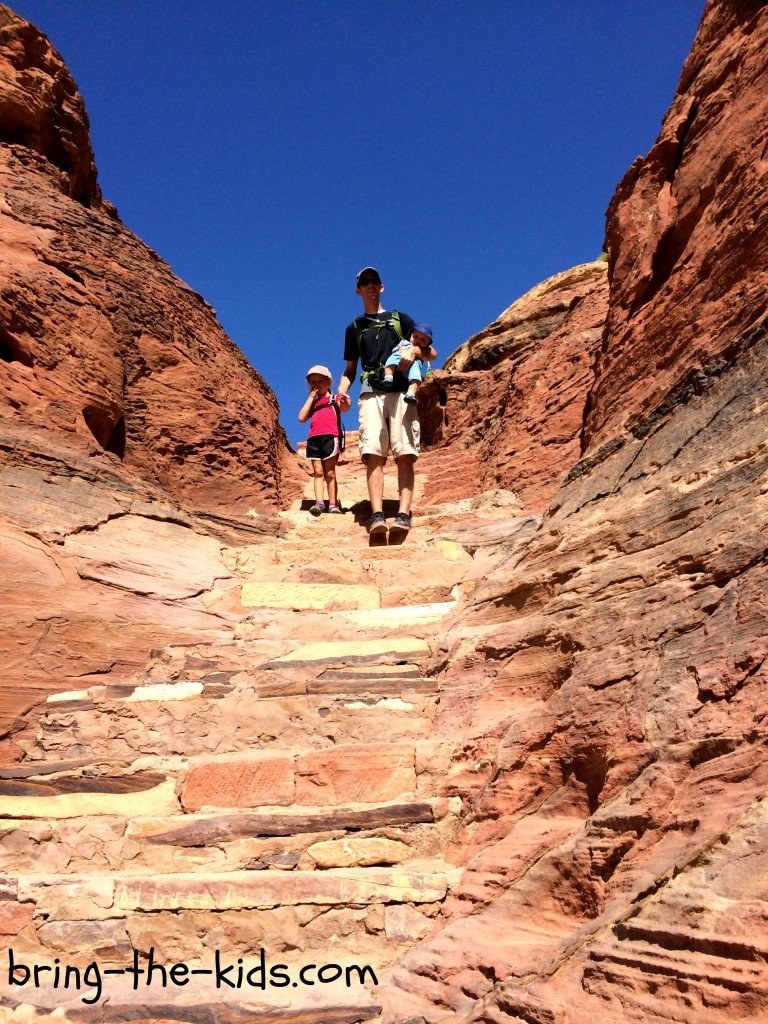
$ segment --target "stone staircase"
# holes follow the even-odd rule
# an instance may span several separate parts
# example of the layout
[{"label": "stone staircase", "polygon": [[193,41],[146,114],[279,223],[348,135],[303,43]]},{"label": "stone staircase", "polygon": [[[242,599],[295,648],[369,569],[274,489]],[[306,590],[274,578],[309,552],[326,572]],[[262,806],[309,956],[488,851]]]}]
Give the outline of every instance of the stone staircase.
[{"label": "stone staircase", "polygon": [[[219,595],[230,611],[239,602],[242,616],[227,642],[171,646],[150,653],[143,675],[128,686],[100,686],[51,696],[34,736],[21,739],[25,759],[0,770],[0,929],[19,964],[51,966],[39,988],[2,983],[2,1020],[161,1021],[214,1024],[255,1021],[310,1022],[363,1021],[378,1016],[375,978],[432,929],[457,874],[442,858],[460,812],[459,800],[443,795],[452,755],[451,745],[430,736],[438,699],[436,681],[425,674],[437,630],[461,602],[472,560],[462,546],[434,534],[463,513],[439,508],[419,518],[404,544],[371,548],[363,526],[364,479],[356,459],[339,468],[342,499],[353,511],[314,520],[298,505],[284,514],[292,529],[286,539],[225,552],[241,584]],[[279,962],[293,979],[280,985],[215,987],[215,956],[245,972]],[[151,986],[119,971],[129,966],[178,965],[179,984],[161,985],[161,967],[154,966]],[[92,961],[98,963],[103,989],[91,1004],[97,988],[74,983]],[[328,966],[326,984],[304,984],[299,972],[305,965]],[[56,966],[71,971],[68,987],[51,983]],[[354,966],[373,969],[362,984]],[[351,966],[353,983],[335,977]]]}]

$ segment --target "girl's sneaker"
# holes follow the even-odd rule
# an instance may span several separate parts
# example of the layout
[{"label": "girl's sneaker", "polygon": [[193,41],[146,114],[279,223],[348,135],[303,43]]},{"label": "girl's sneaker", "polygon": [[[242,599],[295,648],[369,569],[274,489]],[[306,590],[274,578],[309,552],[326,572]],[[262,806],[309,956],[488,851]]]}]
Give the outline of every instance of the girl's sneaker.
[{"label": "girl's sneaker", "polygon": [[317,501],[309,510],[310,514],[314,516],[319,516],[326,512],[325,503],[321,501]]},{"label": "girl's sneaker", "polygon": [[328,512],[332,514],[343,514],[340,506],[336,504],[331,504],[328,509]]}]

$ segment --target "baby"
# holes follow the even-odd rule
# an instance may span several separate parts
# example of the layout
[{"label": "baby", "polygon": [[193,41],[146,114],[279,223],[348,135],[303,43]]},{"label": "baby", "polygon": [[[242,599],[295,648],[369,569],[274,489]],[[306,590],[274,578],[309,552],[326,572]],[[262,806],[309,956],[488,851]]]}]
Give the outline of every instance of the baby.
[{"label": "baby", "polygon": [[[423,351],[429,349],[432,344],[432,327],[424,322],[414,324],[410,340],[404,340],[397,345],[384,365],[382,384],[386,388],[392,388],[394,380],[394,373],[400,362],[402,353],[412,346],[416,346]],[[403,400],[409,404],[416,404],[419,384],[422,380],[421,360],[416,358],[407,373],[409,385]]]}]

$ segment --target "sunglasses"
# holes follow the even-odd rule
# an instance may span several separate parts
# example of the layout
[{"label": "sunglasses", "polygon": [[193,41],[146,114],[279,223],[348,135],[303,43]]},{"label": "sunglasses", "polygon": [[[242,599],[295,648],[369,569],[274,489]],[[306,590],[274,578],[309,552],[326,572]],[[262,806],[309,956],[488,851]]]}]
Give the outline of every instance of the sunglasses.
[{"label": "sunglasses", "polygon": [[358,287],[364,287],[370,285],[380,285],[380,280],[372,278],[367,278],[365,279],[361,279],[358,283]]}]

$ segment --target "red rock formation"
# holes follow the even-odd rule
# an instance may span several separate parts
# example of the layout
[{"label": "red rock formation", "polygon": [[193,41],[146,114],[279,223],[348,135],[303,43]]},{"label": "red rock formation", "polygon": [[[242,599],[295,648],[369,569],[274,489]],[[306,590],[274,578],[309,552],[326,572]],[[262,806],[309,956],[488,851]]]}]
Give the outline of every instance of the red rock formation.
[{"label": "red rock formation", "polygon": [[48,40],[33,26],[23,21],[8,8],[0,4],[0,45],[2,74],[0,78],[0,142],[7,145],[18,144],[41,155],[58,173],[60,188],[63,193],[87,206],[100,204],[101,198],[89,135],[88,120],[83,101],[67,68]]},{"label": "red rock formation", "polygon": [[[484,491],[499,488],[515,491],[529,510],[540,511],[557,490],[570,468],[579,460],[585,398],[594,380],[593,371],[607,310],[607,264],[599,261],[563,272],[541,283],[510,306],[494,323],[464,344],[446,362],[444,371],[423,386],[420,401],[423,437],[427,445],[438,445],[438,451],[424,459],[430,477],[425,499],[435,502],[473,496]],[[448,397],[444,408],[439,401],[441,388]]]},{"label": "red rock formation", "polygon": [[0,213],[0,354],[5,364],[2,383],[3,414],[82,438],[82,449],[106,452],[193,509],[245,513],[249,507],[276,508],[298,493],[299,473],[278,418],[275,396],[224,333],[206,302],[178,279],[158,256],[119,223],[112,208],[100,200],[83,103],[59,55],[39,32],[4,7],[0,13],[0,179],[4,197]]},{"label": "red rock formation", "polygon": [[[276,397],[223,332],[209,306],[171,272],[165,263],[120,223],[113,208],[100,197],[83,102],[62,60],[42,34],[5,7],[0,7],[0,482],[3,563],[0,623],[3,676],[0,692],[0,721],[7,721],[45,692],[78,688],[95,677],[121,680],[136,670],[150,646],[220,630],[227,615],[211,608],[212,592],[228,585],[230,574],[219,558],[222,538],[241,544],[276,532],[279,524],[263,516],[293,497],[302,478],[278,420]],[[250,508],[261,511],[261,519],[243,518]]]},{"label": "red rock formation", "polygon": [[768,857],[765,817],[768,624],[766,541],[768,331],[764,314],[768,292],[768,194],[763,157],[768,136],[768,8],[765,4],[711,0],[659,142],[627,175],[609,209],[610,296],[607,328],[588,405],[584,454],[551,502],[537,535],[506,544],[467,616],[449,633],[434,667],[442,669],[438,735],[464,734],[463,752],[448,773],[445,793],[464,798],[463,821],[450,856],[466,869],[432,933],[391,974],[387,1020],[624,1024],[628,1022],[762,1020],[768,1016],[766,894],[763,865]]},{"label": "red rock formation", "polygon": [[768,144],[765,121],[765,101],[768,60],[763,44],[765,5],[754,0],[736,0],[732,3],[709,3],[701,28],[683,69],[677,95],[664,121],[660,137],[645,159],[638,159],[628,170],[608,209],[606,246],[611,256],[611,301],[609,321],[585,433],[592,449],[624,426],[636,424],[665,402],[674,402],[698,391],[706,378],[734,359],[744,332],[764,318],[768,273],[765,260],[765,227],[768,205]]},{"label": "red rock formation", "polygon": [[[768,467],[768,331],[754,311],[765,306],[768,251],[753,244],[766,225],[763,178],[732,208],[725,189],[703,190],[698,224],[712,224],[655,291],[655,268],[669,268],[677,218],[670,198],[693,195],[722,139],[716,132],[705,147],[683,148],[677,174],[625,180],[609,216],[611,287],[602,353],[593,365],[584,350],[598,341],[604,299],[594,279],[578,306],[538,295],[549,322],[538,351],[525,317],[475,341],[454,377],[470,381],[482,411],[506,399],[525,423],[558,426],[539,440],[503,444],[505,423],[491,422],[497,445],[478,440],[462,454],[468,466],[502,456],[488,478],[478,469],[473,482],[514,485],[534,507],[566,472],[543,517],[460,518],[460,509],[431,508],[404,544],[372,552],[351,516],[313,523],[294,511],[292,538],[265,551],[221,550],[201,523],[113,457],[68,450],[58,434],[9,418],[2,485],[17,565],[4,607],[36,585],[36,603],[52,602],[15,637],[19,680],[35,671],[85,676],[83,692],[50,704],[39,730],[17,737],[23,762],[5,771],[2,814],[25,820],[0,838],[11,871],[0,900],[3,935],[42,953],[98,948],[113,960],[157,944],[166,958],[199,958],[216,944],[233,951],[269,946],[311,954],[331,948],[399,961],[377,988],[388,1022],[720,1024],[768,1017],[767,825],[768,559],[765,537]],[[733,98],[732,162],[763,149],[768,132],[768,6],[721,0],[709,3],[681,91],[717,120]],[[171,641],[129,686],[97,685],[115,670],[96,628],[135,623],[154,612]],[[232,632],[185,646],[178,634],[227,620],[227,594],[237,573],[254,577],[253,615]],[[315,586],[336,583],[317,551],[317,530],[350,558],[362,608],[336,595],[318,612]],[[125,991],[92,1018],[200,1021],[210,1006],[139,1006]],[[384,591],[397,587],[415,599],[438,575],[462,607],[391,608]],[[359,1021],[376,1017],[378,1007],[342,1008],[279,1007],[279,1019]],[[78,632],[64,603],[72,593],[80,616],[106,594],[129,596]],[[700,309],[714,362],[689,343]],[[535,383],[543,378],[558,407],[543,412]],[[449,444],[424,463],[432,477],[440,456],[460,464]],[[356,472],[343,493],[359,496],[364,485],[359,463]],[[264,785],[284,816],[259,805]],[[725,257],[723,285],[706,253]],[[375,765],[374,790],[366,792],[366,757]],[[34,993],[42,1012],[61,994]],[[73,996],[64,1019],[84,1020]],[[511,449],[528,460],[516,479]],[[643,257],[647,223],[656,259]],[[344,832],[375,829],[357,845]],[[330,643],[298,645],[305,631]],[[721,303],[692,304],[705,291]],[[247,1017],[236,1005],[213,1013]],[[372,585],[382,608],[367,606]],[[443,634],[441,615],[457,615]],[[42,392],[39,407],[57,410]]]}]

